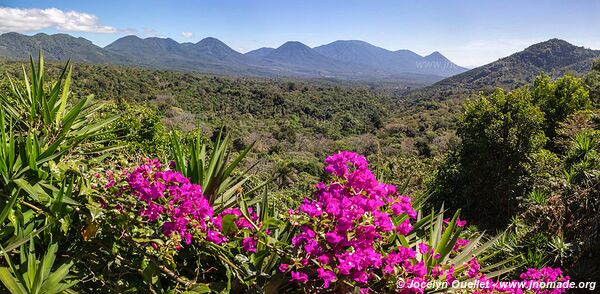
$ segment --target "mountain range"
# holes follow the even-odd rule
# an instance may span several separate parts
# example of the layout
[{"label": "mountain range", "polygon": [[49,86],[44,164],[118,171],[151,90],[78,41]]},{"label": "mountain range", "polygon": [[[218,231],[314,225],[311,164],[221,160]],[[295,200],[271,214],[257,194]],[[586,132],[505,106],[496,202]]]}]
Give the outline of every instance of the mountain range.
[{"label": "mountain range", "polygon": [[590,70],[593,59],[600,58],[600,51],[576,46],[563,40],[553,39],[532,45],[524,50],[480,67],[469,70],[456,65],[437,51],[425,56],[421,56],[409,50],[390,51],[359,40],[341,40],[313,48],[296,41],[289,41],[277,48],[264,47],[243,54],[234,50],[216,38],[206,38],[196,43],[180,43],[168,38],[141,38],[132,35],[121,38],[103,48],[84,38],[78,38],[65,34],[46,35],[42,33],[31,36],[15,33],[0,34],[0,57],[12,59],[24,59],[42,49],[47,59],[62,61],[70,58],[79,62],[115,64],[153,68],[241,76],[320,78],[332,78],[345,80],[392,81],[425,88],[413,92],[410,96],[433,98],[450,94],[469,92],[500,87],[508,89],[531,83],[534,77],[542,72],[556,78],[567,73],[581,74]]},{"label": "mountain range", "polygon": [[41,33],[31,36],[15,33],[0,34],[0,57],[15,59],[23,59],[42,48],[47,59],[63,61],[69,58],[81,62],[118,64],[163,69],[243,76],[260,76],[273,77],[282,76],[312,78],[333,78],[351,80],[407,80],[422,84],[430,84],[449,76],[464,72],[466,69],[455,64],[438,52],[425,56],[421,56],[409,50],[390,51],[362,41],[338,41],[313,48],[296,41],[289,41],[277,48],[262,48],[243,54],[234,50],[216,38],[206,38],[196,43],[181,43],[169,38],[140,38],[133,35],[120,38],[103,48],[95,45],[85,38],[78,38],[65,34],[48,35]]}]

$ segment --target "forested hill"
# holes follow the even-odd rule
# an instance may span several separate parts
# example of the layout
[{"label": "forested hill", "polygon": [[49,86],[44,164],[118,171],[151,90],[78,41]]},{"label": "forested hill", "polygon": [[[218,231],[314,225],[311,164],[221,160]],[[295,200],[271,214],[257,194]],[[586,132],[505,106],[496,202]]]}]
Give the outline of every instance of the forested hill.
[{"label": "forested hill", "polygon": [[535,44],[522,51],[488,64],[445,79],[425,88],[416,90],[407,96],[413,99],[426,99],[441,100],[453,97],[472,94],[481,91],[488,92],[498,87],[506,89],[513,89],[531,83],[537,75],[544,73],[556,78],[568,73],[579,75],[587,73],[591,70],[593,60],[600,57],[600,50],[594,50],[576,46],[559,39],[553,39]]},{"label": "forested hill", "polygon": [[[501,81],[511,80],[516,84],[504,85],[508,89],[525,83],[544,71],[554,76],[566,72],[583,73],[591,69],[587,66],[595,56],[600,56],[597,51],[581,48],[559,40],[551,40],[530,47],[525,50],[490,64],[445,80],[431,87],[409,93],[396,83],[361,83],[336,79],[311,79],[230,77],[112,65],[75,62],[73,77],[76,95],[95,94],[98,99],[113,100],[122,99],[126,101],[150,105],[164,116],[169,125],[178,128],[191,128],[199,123],[208,128],[214,128],[226,121],[240,132],[239,136],[250,141],[258,137],[263,137],[264,149],[279,148],[298,151],[319,150],[310,146],[315,137],[321,138],[318,144],[326,144],[333,150],[338,139],[347,142],[354,140],[353,136],[366,136],[357,141],[367,150],[377,150],[379,143],[386,145],[385,152],[391,154],[441,154],[452,140],[457,116],[469,94],[503,85]],[[313,56],[310,48],[293,42],[279,51],[263,49],[262,55],[274,60],[284,58],[286,47],[293,47],[294,54],[289,55],[298,60]],[[19,77],[22,61],[0,61],[3,71]],[[203,43],[212,52],[221,46],[215,39]],[[156,46],[162,50],[176,50],[160,42]],[[434,54],[426,58],[440,60],[443,56]],[[55,74],[61,64],[51,62]],[[410,55],[406,52],[395,52],[399,54]],[[230,58],[241,58],[234,54]]]}]

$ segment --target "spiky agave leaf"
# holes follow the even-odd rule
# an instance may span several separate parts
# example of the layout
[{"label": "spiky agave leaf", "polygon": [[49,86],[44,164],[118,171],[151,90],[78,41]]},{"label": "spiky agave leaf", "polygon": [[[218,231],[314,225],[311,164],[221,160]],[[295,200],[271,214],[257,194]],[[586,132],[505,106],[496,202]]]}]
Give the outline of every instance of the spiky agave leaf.
[{"label": "spiky agave leaf", "polygon": [[[254,196],[267,182],[261,183],[250,188],[247,192],[243,192],[243,188],[249,183],[249,173],[253,166],[245,170],[239,170],[240,165],[254,145],[254,142],[240,152],[232,159],[230,159],[233,154],[230,148],[230,136],[220,133],[209,149],[207,145],[203,144],[199,133],[189,148],[188,154],[183,150],[176,132],[171,132],[171,153],[176,165],[176,170],[180,171],[194,183],[199,184],[203,187],[203,193],[213,207],[217,212],[230,207],[238,203],[238,197],[243,194],[247,196]],[[257,199],[251,202],[253,205]]]},{"label": "spiky agave leaf", "polygon": [[[92,105],[90,96],[77,100],[70,97],[70,90],[72,70],[70,62],[66,63],[56,82],[46,82],[43,54],[40,52],[37,63],[30,57],[29,75],[23,66],[24,78],[20,81],[8,77],[9,85],[8,91],[0,92],[0,197],[6,205],[2,206],[0,214],[0,243],[4,247],[3,252],[8,264],[12,264],[10,253],[27,242],[32,242],[35,236],[47,230],[64,229],[57,225],[57,221],[74,212],[80,187],[80,172],[76,170],[59,178],[52,173],[49,166],[60,164],[67,158],[81,165],[100,154],[110,152],[110,147],[96,138],[114,118],[98,120],[97,112],[102,105]],[[41,289],[45,287],[49,293],[57,289],[65,288],[62,282],[69,270],[70,266],[61,266],[55,275],[50,274],[47,267],[43,270],[34,269],[34,264],[38,263],[36,256],[21,250],[22,264],[29,264],[27,275],[28,279],[17,283],[28,289]],[[45,264],[50,264],[57,248],[56,244],[52,246],[48,245]],[[14,284],[7,279],[7,269],[3,269],[2,274],[4,281],[14,288]],[[22,217],[11,219],[7,216],[16,214]],[[15,269],[11,268],[8,272],[15,273]]]}]

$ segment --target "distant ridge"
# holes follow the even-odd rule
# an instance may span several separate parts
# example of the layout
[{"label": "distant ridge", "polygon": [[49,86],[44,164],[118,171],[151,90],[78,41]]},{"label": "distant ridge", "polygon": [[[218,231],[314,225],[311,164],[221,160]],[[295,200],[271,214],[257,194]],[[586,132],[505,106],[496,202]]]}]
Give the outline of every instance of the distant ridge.
[{"label": "distant ridge", "polygon": [[131,35],[119,39],[103,48],[107,51],[124,56],[133,61],[134,64],[152,67],[181,70],[193,70],[211,73],[224,73],[224,74],[236,72],[240,74],[250,73],[249,68],[246,64],[246,59],[244,55],[232,49],[217,39],[213,38],[206,38],[196,43],[179,43],[169,38],[159,38],[153,37],[144,39]]},{"label": "distant ridge", "polygon": [[440,85],[453,84],[459,84],[468,85],[473,88],[488,86],[495,86],[502,87],[508,85],[513,85],[517,86],[526,84],[532,82],[535,76],[543,72],[552,76],[557,77],[569,72],[577,74],[582,74],[588,72],[591,68],[593,59],[600,58],[600,50],[594,50],[576,46],[559,39],[550,39],[550,40],[532,45],[522,51],[513,54],[486,65],[471,70],[439,82]]},{"label": "distant ridge", "polygon": [[[488,64],[445,79],[425,88],[414,91],[408,96],[419,99],[431,99],[442,100],[457,94],[474,93],[481,90],[486,91],[491,91],[496,88],[510,89],[529,84],[534,81],[535,77],[543,72],[555,78],[571,73],[577,75],[585,74],[591,70],[593,60],[600,57],[600,50],[594,50],[576,46],[559,39],[550,39],[550,40],[532,45],[521,51]],[[433,54],[425,58],[441,59],[441,55]]]},{"label": "distant ridge", "polygon": [[328,44],[312,48],[296,41],[287,42],[277,48],[262,48],[243,54],[236,51],[216,38],[206,38],[196,43],[180,43],[170,38],[140,38],[136,36],[125,36],[102,48],[83,38],[76,38],[66,34],[57,34],[53,35],[39,34],[29,36],[16,33],[0,34],[0,57],[23,59],[42,48],[48,60],[72,60],[94,63],[107,63],[163,69],[179,70],[242,76],[256,76],[275,77],[279,76],[321,78],[333,78],[350,80],[395,81],[417,85],[427,85],[468,70],[456,65],[438,52],[423,57],[409,50],[390,51],[359,40],[336,41]]},{"label": "distant ridge", "polygon": [[268,54],[274,50],[275,50],[275,48],[265,47],[261,47],[263,48],[256,49],[243,54],[250,57],[259,58],[266,56]]},{"label": "distant ridge", "polygon": [[334,76],[338,73],[342,73],[345,75],[351,75],[353,71],[352,66],[347,64],[325,56],[317,52],[317,51],[302,43],[297,41],[289,41],[274,50],[273,50],[263,57],[264,61],[269,63],[286,65],[299,71],[307,73],[317,74],[325,76]]},{"label": "distant ridge", "polygon": [[333,59],[361,64],[372,67],[384,72],[390,72],[395,74],[410,73],[427,74],[443,76],[449,76],[466,71],[466,69],[458,66],[442,56],[444,62],[429,60],[409,50],[390,51],[359,40],[347,40],[345,41],[337,41],[313,48],[318,52]]},{"label": "distant ridge", "polygon": [[50,60],[67,60],[71,58],[79,61],[95,63],[110,63],[108,62],[121,63],[126,62],[126,58],[115,54],[95,45],[90,41],[84,38],[76,38],[67,34],[61,34],[49,35],[42,33],[31,36],[24,35],[17,33],[5,33],[0,36],[0,56],[15,59],[24,59],[29,58],[30,54],[36,55],[39,49],[43,49],[46,58]]}]

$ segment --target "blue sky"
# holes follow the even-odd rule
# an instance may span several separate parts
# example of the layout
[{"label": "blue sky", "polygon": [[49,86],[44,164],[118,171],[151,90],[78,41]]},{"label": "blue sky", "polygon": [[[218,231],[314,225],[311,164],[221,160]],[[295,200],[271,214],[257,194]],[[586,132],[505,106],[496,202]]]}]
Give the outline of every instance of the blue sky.
[{"label": "blue sky", "polygon": [[555,37],[589,48],[600,49],[600,0],[576,1],[499,1],[445,0],[402,1],[354,0],[337,1],[315,0],[289,1],[284,0],[226,1],[202,0],[194,1],[127,1],[123,0],[81,1],[46,1],[0,0],[0,32],[17,31],[28,34],[64,32],[89,39],[99,46],[104,46],[118,38],[127,35],[169,37],[181,42],[196,42],[208,36],[216,37],[236,50],[244,52],[264,46],[276,47],[289,40],[298,40],[312,47],[341,39],[359,39],[390,50],[409,49],[423,55],[439,51],[460,65],[469,66],[481,65],[523,49],[529,45]]}]

